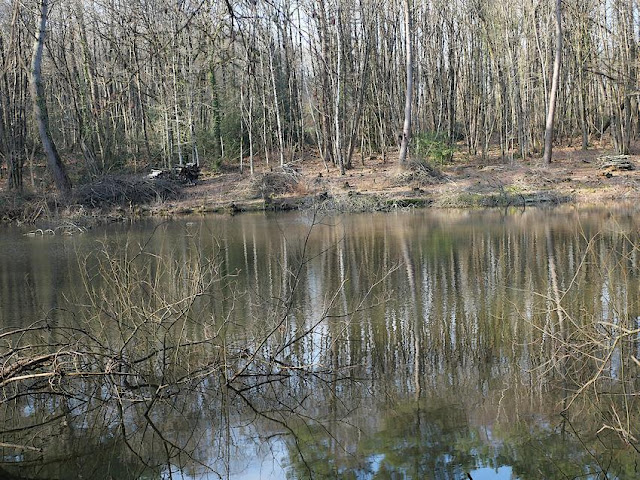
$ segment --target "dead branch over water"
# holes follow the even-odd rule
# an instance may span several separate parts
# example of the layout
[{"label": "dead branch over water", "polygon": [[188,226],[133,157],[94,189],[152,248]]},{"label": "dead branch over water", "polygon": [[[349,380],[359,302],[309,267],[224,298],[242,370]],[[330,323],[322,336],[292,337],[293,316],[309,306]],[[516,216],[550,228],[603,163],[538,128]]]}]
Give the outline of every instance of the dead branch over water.
[{"label": "dead branch over water", "polygon": [[[297,313],[296,299],[302,274],[309,263],[328,253],[311,251],[308,242],[317,221],[313,215],[307,236],[295,248],[296,265],[283,264],[283,284],[275,297],[258,300],[259,318],[238,323],[234,310],[237,302],[252,301],[235,286],[235,273],[222,270],[223,248],[204,256],[195,243],[176,260],[169,260],[149,247],[150,238],[144,245],[104,243],[101,249],[77,258],[83,288],[58,309],[27,327],[0,331],[0,382],[3,423],[0,438],[13,440],[0,443],[4,451],[25,452],[21,465],[55,462],[64,452],[52,447],[56,436],[89,430],[101,431],[102,442],[92,448],[121,449],[131,469],[194,468],[206,471],[231,460],[228,452],[215,461],[199,453],[200,443],[222,450],[234,442],[229,432],[239,422],[268,423],[275,436],[294,433],[301,425],[323,425],[325,413],[308,411],[309,399],[319,394],[334,398],[341,382],[349,381],[355,365],[342,365],[330,359],[332,348],[326,337],[310,355],[301,348],[329,324],[337,325],[374,303],[375,282],[351,310],[336,312],[339,291],[327,298],[324,309],[311,324],[292,330]],[[183,434],[185,423],[191,426],[190,435]],[[332,341],[339,342],[339,327]],[[84,447],[75,447],[74,451],[84,452]]]},{"label": "dead branch over water", "polygon": [[[538,326],[542,335],[537,346],[549,356],[541,356],[541,364],[538,369],[566,392],[561,408],[568,415],[583,411],[597,411],[601,419],[597,434],[607,431],[615,433],[630,447],[640,452],[637,412],[640,405],[640,385],[638,378],[640,335],[636,303],[632,303],[627,293],[637,287],[637,257],[640,252],[640,244],[625,231],[620,229],[615,252],[601,249],[600,234],[584,237],[579,263],[572,278],[565,280],[561,290],[553,251],[555,250],[550,232],[546,232],[548,252],[549,282],[548,292],[541,294],[547,304],[546,321]],[[595,276],[595,284],[602,286],[598,300],[602,302],[602,309],[594,313],[588,304],[584,304],[582,289],[586,271]],[[616,279],[622,279],[622,284],[615,284]]]}]

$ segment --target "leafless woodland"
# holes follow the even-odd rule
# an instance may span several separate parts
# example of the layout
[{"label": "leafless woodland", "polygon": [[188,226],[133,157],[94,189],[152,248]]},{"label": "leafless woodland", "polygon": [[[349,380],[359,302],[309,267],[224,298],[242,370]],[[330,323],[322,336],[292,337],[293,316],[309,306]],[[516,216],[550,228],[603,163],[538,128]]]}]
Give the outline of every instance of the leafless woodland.
[{"label": "leafless woodland", "polygon": [[327,163],[349,170],[357,153],[383,155],[401,146],[401,162],[410,146],[411,135],[428,132],[463,145],[470,154],[485,156],[491,147],[510,160],[542,156],[550,162],[553,144],[588,145],[604,136],[619,153],[627,153],[638,134],[637,46],[640,34],[638,3],[634,0],[391,0],[274,0],[270,1],[166,0],[5,0],[0,5],[0,153],[10,188],[20,189],[33,159],[46,156],[59,191],[71,189],[61,158],[79,159],[85,179],[126,166],[166,166],[194,162],[216,167],[223,162],[240,162],[251,172],[256,161],[277,165],[304,158],[304,152],[315,148]]}]

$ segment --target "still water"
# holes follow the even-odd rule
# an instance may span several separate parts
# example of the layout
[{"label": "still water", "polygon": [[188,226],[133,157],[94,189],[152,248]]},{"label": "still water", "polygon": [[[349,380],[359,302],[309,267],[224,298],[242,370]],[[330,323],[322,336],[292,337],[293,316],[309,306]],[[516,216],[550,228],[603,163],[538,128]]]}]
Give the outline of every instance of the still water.
[{"label": "still water", "polygon": [[[426,211],[334,216],[311,214],[216,216],[166,222],[150,221],[99,228],[79,235],[27,236],[24,229],[7,229],[0,234],[0,359],[5,367],[0,418],[1,478],[206,478],[259,479],[263,478],[440,479],[640,478],[637,425],[640,359],[640,218],[631,211],[565,209],[496,211]],[[8,381],[7,367],[37,356],[47,360],[25,368]]]}]

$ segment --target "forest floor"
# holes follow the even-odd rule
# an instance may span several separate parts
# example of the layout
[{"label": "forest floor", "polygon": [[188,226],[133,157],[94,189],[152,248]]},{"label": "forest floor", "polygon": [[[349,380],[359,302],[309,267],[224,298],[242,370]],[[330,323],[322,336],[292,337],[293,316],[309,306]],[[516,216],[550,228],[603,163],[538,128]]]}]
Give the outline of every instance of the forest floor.
[{"label": "forest floor", "polygon": [[[496,155],[484,160],[459,153],[448,163],[431,167],[424,163],[415,163],[407,169],[398,165],[397,154],[389,154],[385,162],[381,157],[366,157],[364,161],[356,154],[352,168],[343,176],[334,165],[326,165],[316,154],[308,153],[304,159],[290,163],[284,170],[277,164],[255,164],[253,176],[246,167],[242,173],[238,166],[226,165],[217,173],[205,169],[195,185],[182,187],[163,201],[148,195],[141,201],[129,201],[92,208],[77,200],[58,203],[52,195],[26,195],[20,202],[3,184],[0,188],[0,218],[6,222],[42,225],[55,224],[62,220],[84,224],[93,222],[121,220],[150,215],[165,216],[216,212],[235,213],[243,211],[286,210],[319,206],[328,210],[349,212],[364,211],[380,211],[412,207],[453,207],[457,208],[556,205],[566,203],[580,205],[632,204],[640,200],[640,155],[630,155],[630,161],[636,168],[632,170],[602,169],[598,157],[610,153],[609,149],[593,148],[586,151],[570,148],[556,148],[551,166],[544,165],[540,159],[504,161]],[[103,182],[101,186],[78,186],[75,191],[124,188]],[[132,182],[125,176],[118,176],[119,181]],[[126,187],[135,189],[138,184],[132,183]]]},{"label": "forest floor", "polygon": [[[302,161],[290,164],[295,170],[284,173],[279,167],[255,166],[253,177],[246,168],[242,174],[238,168],[226,168],[221,172],[205,174],[198,184],[185,189],[181,199],[150,208],[155,213],[230,212],[270,209],[279,210],[302,208],[321,203],[332,209],[343,211],[369,211],[411,206],[458,207],[553,205],[564,203],[591,205],[634,202],[640,199],[640,155],[631,155],[630,160],[637,168],[633,170],[600,169],[598,157],[609,153],[602,149],[581,150],[557,148],[554,152],[554,162],[546,167],[540,160],[504,162],[496,158],[487,160],[463,158],[431,169],[418,164],[409,169],[398,166],[397,155],[389,155],[385,163],[381,157],[366,158],[364,162],[356,156],[353,166],[343,177],[337,167],[325,164],[319,157],[310,155]],[[293,181],[287,183],[287,176]]]}]

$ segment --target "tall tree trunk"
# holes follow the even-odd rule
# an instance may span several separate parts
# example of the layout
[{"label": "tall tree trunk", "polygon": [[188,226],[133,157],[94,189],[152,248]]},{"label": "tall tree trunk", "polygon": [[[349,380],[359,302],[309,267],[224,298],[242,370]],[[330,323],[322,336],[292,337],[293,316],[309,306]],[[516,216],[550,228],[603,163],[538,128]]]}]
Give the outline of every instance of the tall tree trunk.
[{"label": "tall tree trunk", "polygon": [[637,82],[637,70],[636,66],[637,58],[635,37],[633,31],[632,21],[634,14],[633,2],[621,2],[619,8],[620,15],[621,17],[619,21],[623,30],[623,38],[620,40],[623,47],[623,85],[622,87],[624,111],[620,116],[622,139],[620,151],[621,154],[630,154],[631,141],[633,134],[632,98]]},{"label": "tall tree trunk", "polygon": [[184,164],[184,160],[183,157],[180,119],[180,115],[178,101],[178,91],[177,68],[177,60],[175,52],[177,49],[174,45],[174,53],[172,59],[172,68],[173,90],[174,109],[175,130],[178,159],[178,163],[181,168]]},{"label": "tall tree trunk", "polygon": [[335,76],[335,108],[334,114],[335,126],[335,157],[334,159],[339,167],[341,175],[345,175],[345,167],[343,155],[341,132],[341,103],[342,71],[342,62],[343,54],[341,20],[341,11],[338,7],[337,14],[336,28],[337,44],[337,68]]},{"label": "tall tree trunk", "polygon": [[447,23],[448,27],[448,63],[449,67],[448,72],[449,80],[448,103],[448,138],[449,146],[453,146],[456,142],[456,138],[457,134],[456,129],[456,105],[457,73],[457,61],[456,54],[457,46],[454,42],[455,38],[454,25],[454,20],[452,19]]},{"label": "tall tree trunk", "polygon": [[18,27],[19,3],[15,2],[13,8],[11,23],[8,35],[8,46],[6,45],[2,34],[0,34],[0,79],[0,122],[0,156],[5,158],[8,172],[8,180],[7,184],[9,189],[21,191],[23,187],[23,169],[26,152],[27,123],[26,114],[26,101],[28,97],[28,79],[26,73],[20,66],[22,49],[19,36]]},{"label": "tall tree trunk", "polygon": [[41,75],[41,71],[44,40],[45,40],[47,17],[49,4],[49,0],[41,0],[39,10],[40,17],[36,24],[36,38],[34,44],[31,68],[31,92],[33,101],[34,115],[43,147],[48,161],[48,165],[54,180],[56,187],[61,194],[68,195],[71,191],[71,183],[62,162],[50,133],[45,95]]},{"label": "tall tree trunk", "polygon": [[208,77],[211,90],[211,103],[212,119],[211,132],[213,143],[214,164],[218,164],[220,160],[222,150],[221,141],[221,109],[215,71],[215,63],[213,58],[213,54],[210,54],[209,61],[209,66]]},{"label": "tall tree trunk", "polygon": [[554,123],[554,119],[561,64],[562,44],[562,0],[556,0],[556,47],[551,90],[549,100],[545,130],[544,161],[546,165],[551,164],[553,143]]},{"label": "tall tree trunk", "polygon": [[411,7],[410,0],[404,0],[404,7],[406,62],[406,84],[405,107],[405,114],[399,160],[401,165],[406,165],[408,149],[411,133],[412,98],[413,90],[413,65],[412,52],[411,31],[412,27],[411,23]]},{"label": "tall tree trunk", "polygon": [[273,98],[277,127],[277,131],[279,146],[280,165],[281,167],[285,164],[284,157],[285,149],[283,128],[280,111],[280,104],[276,80],[276,75],[273,63],[273,58],[276,42],[272,42],[272,47],[269,52],[269,64],[273,94],[274,98]]}]

